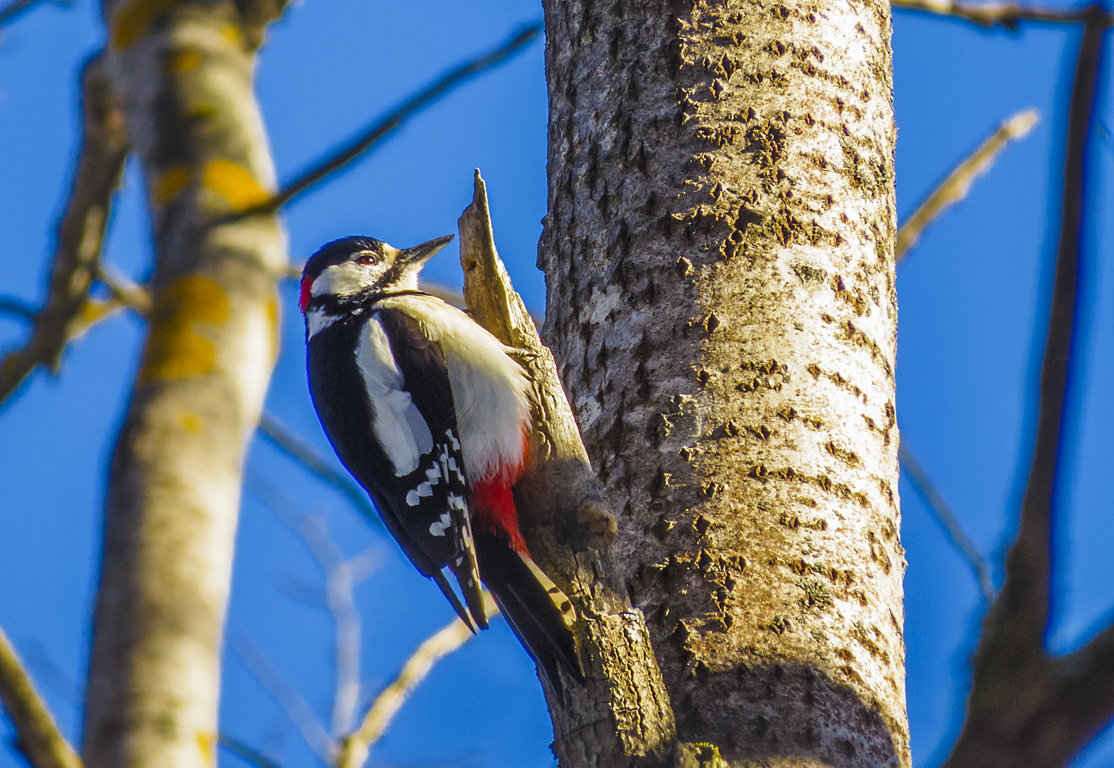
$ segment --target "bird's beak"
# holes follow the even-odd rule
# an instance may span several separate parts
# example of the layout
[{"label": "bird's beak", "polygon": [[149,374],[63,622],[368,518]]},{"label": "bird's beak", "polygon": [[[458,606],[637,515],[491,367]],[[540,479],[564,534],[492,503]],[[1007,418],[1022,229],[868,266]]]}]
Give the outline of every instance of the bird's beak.
[{"label": "bird's beak", "polygon": [[454,235],[447,235],[426,242],[399,252],[397,259],[400,262],[408,266],[419,266],[438,252],[453,239]]}]

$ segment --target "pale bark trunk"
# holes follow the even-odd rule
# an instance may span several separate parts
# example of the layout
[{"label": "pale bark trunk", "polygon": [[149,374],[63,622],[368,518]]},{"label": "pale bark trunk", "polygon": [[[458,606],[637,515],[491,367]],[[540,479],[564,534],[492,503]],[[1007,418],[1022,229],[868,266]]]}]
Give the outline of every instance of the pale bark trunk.
[{"label": "pale bark trunk", "polygon": [[211,767],[215,761],[221,635],[229,586],[244,450],[261,408],[275,354],[278,312],[274,283],[285,262],[285,241],[274,216],[256,216],[238,222],[213,224],[218,218],[260,202],[274,186],[274,172],[251,86],[255,57],[234,5],[126,1],[106,3],[113,85],[123,100],[131,143],[143,166],[152,215],[156,255],[150,328],[130,405],[113,455],[106,508],[105,539],[86,704],[83,755],[87,766]]},{"label": "pale bark trunk", "polygon": [[[547,2],[547,76],[550,90],[549,208],[540,250],[549,290],[546,332],[610,506],[619,513],[618,561],[634,604],[644,610],[676,718],[679,763],[723,758],[732,764],[880,766],[909,764],[904,684],[899,524],[893,372],[896,322],[893,268],[893,141],[888,5],[882,2],[710,3],[551,2]],[[557,712],[558,754],[568,766],[609,764],[562,731]]]}]

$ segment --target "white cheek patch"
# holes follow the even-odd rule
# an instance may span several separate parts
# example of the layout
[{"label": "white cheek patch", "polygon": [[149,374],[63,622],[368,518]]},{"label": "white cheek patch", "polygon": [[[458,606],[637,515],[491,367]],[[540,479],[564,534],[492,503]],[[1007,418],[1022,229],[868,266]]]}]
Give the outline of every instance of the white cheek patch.
[{"label": "white cheek patch", "polygon": [[326,268],[313,282],[311,288],[311,295],[316,298],[323,295],[346,296],[358,293],[372,283],[376,276],[375,266],[363,265],[353,261],[346,261]]}]

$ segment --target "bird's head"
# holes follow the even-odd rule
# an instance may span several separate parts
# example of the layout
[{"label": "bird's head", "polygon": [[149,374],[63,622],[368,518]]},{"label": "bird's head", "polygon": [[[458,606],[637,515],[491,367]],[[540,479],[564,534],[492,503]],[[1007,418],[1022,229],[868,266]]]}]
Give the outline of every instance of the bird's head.
[{"label": "bird's head", "polygon": [[299,305],[303,313],[307,313],[313,303],[342,302],[346,299],[364,295],[392,291],[416,289],[418,275],[427,260],[445,246],[454,236],[448,234],[402,251],[372,237],[352,236],[333,241],[323,246],[306,262],[303,272]]}]

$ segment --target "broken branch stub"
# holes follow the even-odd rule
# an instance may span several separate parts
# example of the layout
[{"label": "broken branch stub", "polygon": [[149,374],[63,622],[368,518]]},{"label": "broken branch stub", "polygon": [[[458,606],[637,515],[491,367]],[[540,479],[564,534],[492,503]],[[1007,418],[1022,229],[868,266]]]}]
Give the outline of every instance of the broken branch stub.
[{"label": "broken branch stub", "polygon": [[613,542],[617,532],[615,518],[603,501],[580,434],[559,378],[551,351],[541,342],[535,326],[519,295],[514,291],[494,245],[484,182],[476,171],[474,200],[459,218],[461,261],[465,277],[464,300],[471,315],[509,348],[514,358],[528,371],[533,388],[534,426],[527,469],[515,489],[525,527],[554,526],[556,537],[577,549],[598,549]]},{"label": "broken branch stub", "polygon": [[675,726],[669,698],[651,647],[643,612],[631,607],[608,548],[617,536],[617,520],[604,502],[550,350],[542,342],[495,249],[485,186],[477,169],[474,198],[459,219],[461,261],[465,276],[464,299],[472,316],[499,339],[528,373],[533,390],[533,429],[527,466],[514,491],[522,528],[534,558],[575,603],[578,613],[578,642],[587,683],[581,686],[569,680],[562,696],[547,691],[556,736],[554,748],[563,765],[628,766],[630,756],[666,757],[675,739]]}]

